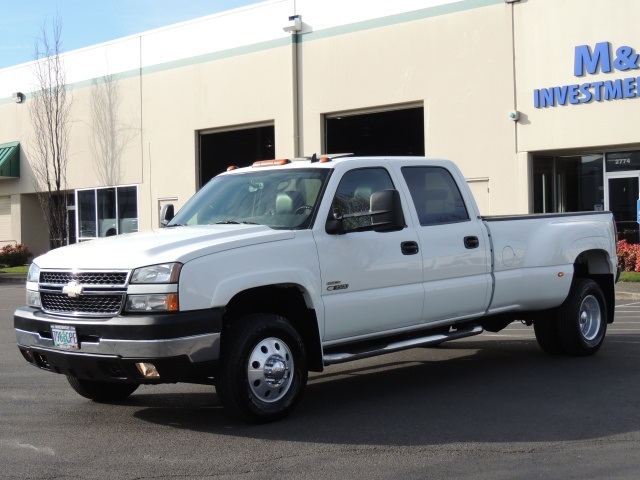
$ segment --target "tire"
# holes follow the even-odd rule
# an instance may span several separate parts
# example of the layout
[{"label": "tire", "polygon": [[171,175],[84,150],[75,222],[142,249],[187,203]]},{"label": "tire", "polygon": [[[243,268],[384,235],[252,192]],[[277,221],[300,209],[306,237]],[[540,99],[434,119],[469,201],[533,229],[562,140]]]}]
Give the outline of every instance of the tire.
[{"label": "tire", "polygon": [[88,399],[96,401],[115,401],[125,399],[130,395],[138,388],[138,384],[107,382],[96,381],[79,379],[68,375],[67,379],[72,388],[80,395]]},{"label": "tire", "polygon": [[607,326],[607,307],[603,292],[598,284],[590,279],[577,279],[564,303],[558,308],[558,329],[561,344],[566,353],[579,356],[591,355],[597,352],[604,340]]},{"label": "tire", "polygon": [[294,410],[301,398],[305,388],[308,374],[305,350],[301,337],[292,325],[283,317],[272,314],[253,314],[240,319],[230,325],[223,335],[227,337],[223,340],[220,369],[216,382],[216,390],[225,408],[240,419],[252,423],[262,423],[282,419]]},{"label": "tire", "polygon": [[539,313],[537,318],[534,321],[534,330],[537,341],[542,350],[551,355],[559,355],[565,353],[564,349],[561,343],[558,325],[558,318],[556,310],[549,310]]}]

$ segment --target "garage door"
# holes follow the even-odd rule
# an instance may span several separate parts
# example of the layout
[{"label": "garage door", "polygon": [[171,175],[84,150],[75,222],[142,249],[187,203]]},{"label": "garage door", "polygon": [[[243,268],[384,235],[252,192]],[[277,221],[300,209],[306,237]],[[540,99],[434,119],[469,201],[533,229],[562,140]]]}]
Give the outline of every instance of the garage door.
[{"label": "garage door", "polygon": [[0,196],[0,246],[3,246],[8,243],[14,243],[8,241],[13,239],[12,231],[11,226],[11,196]]}]

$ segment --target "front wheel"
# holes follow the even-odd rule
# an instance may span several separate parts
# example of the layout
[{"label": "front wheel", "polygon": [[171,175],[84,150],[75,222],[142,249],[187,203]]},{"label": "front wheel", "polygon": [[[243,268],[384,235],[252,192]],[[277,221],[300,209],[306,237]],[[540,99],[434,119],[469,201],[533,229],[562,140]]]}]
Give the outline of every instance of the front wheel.
[{"label": "front wheel", "polygon": [[272,314],[255,314],[243,318],[231,324],[225,333],[227,337],[222,347],[220,371],[216,383],[216,389],[225,408],[240,418],[253,423],[260,423],[281,419],[292,412],[301,398],[306,384],[308,374],[304,344],[300,336],[293,326],[283,317]]},{"label": "front wheel", "polygon": [[572,288],[568,297],[558,310],[558,331],[562,347],[569,354],[584,356],[594,354],[603,343],[607,326],[607,307],[602,290],[596,282],[590,279],[578,279]]},{"label": "front wheel", "polygon": [[107,382],[96,381],[79,379],[72,376],[67,376],[67,379],[72,388],[80,395],[86,398],[96,401],[114,401],[121,400],[129,396],[138,388],[138,384]]}]

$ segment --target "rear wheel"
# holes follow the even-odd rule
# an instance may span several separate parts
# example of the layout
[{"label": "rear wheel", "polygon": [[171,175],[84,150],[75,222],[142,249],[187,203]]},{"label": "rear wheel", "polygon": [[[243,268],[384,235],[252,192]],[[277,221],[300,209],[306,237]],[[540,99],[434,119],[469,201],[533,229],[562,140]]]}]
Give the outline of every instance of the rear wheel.
[{"label": "rear wheel", "polygon": [[94,381],[81,379],[71,376],[67,376],[67,379],[72,388],[80,395],[86,398],[96,401],[114,401],[121,400],[129,396],[138,388],[139,384]]},{"label": "rear wheel", "polygon": [[216,389],[224,406],[238,417],[249,422],[260,423],[281,419],[292,412],[301,398],[306,384],[308,373],[304,345],[300,336],[293,326],[283,317],[271,314],[255,314],[243,318],[231,324],[225,332],[226,339],[222,349],[220,370],[216,383]]},{"label": "rear wheel", "polygon": [[561,345],[567,353],[582,356],[594,354],[603,343],[607,326],[607,307],[602,290],[596,282],[590,279],[578,279],[572,288],[568,297],[558,310],[558,328]]},{"label": "rear wheel", "polygon": [[561,343],[558,325],[558,318],[556,310],[547,310],[549,311],[540,312],[534,322],[534,330],[537,342],[542,349],[549,354],[556,355],[564,353],[564,350]]}]

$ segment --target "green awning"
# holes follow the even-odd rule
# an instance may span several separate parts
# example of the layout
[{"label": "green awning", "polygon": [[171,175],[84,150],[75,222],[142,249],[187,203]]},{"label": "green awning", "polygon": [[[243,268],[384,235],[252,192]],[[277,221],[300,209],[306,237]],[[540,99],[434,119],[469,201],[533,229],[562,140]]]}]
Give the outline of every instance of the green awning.
[{"label": "green awning", "polygon": [[7,178],[20,178],[20,169],[19,142],[8,142],[10,143],[0,144],[0,179]]}]

